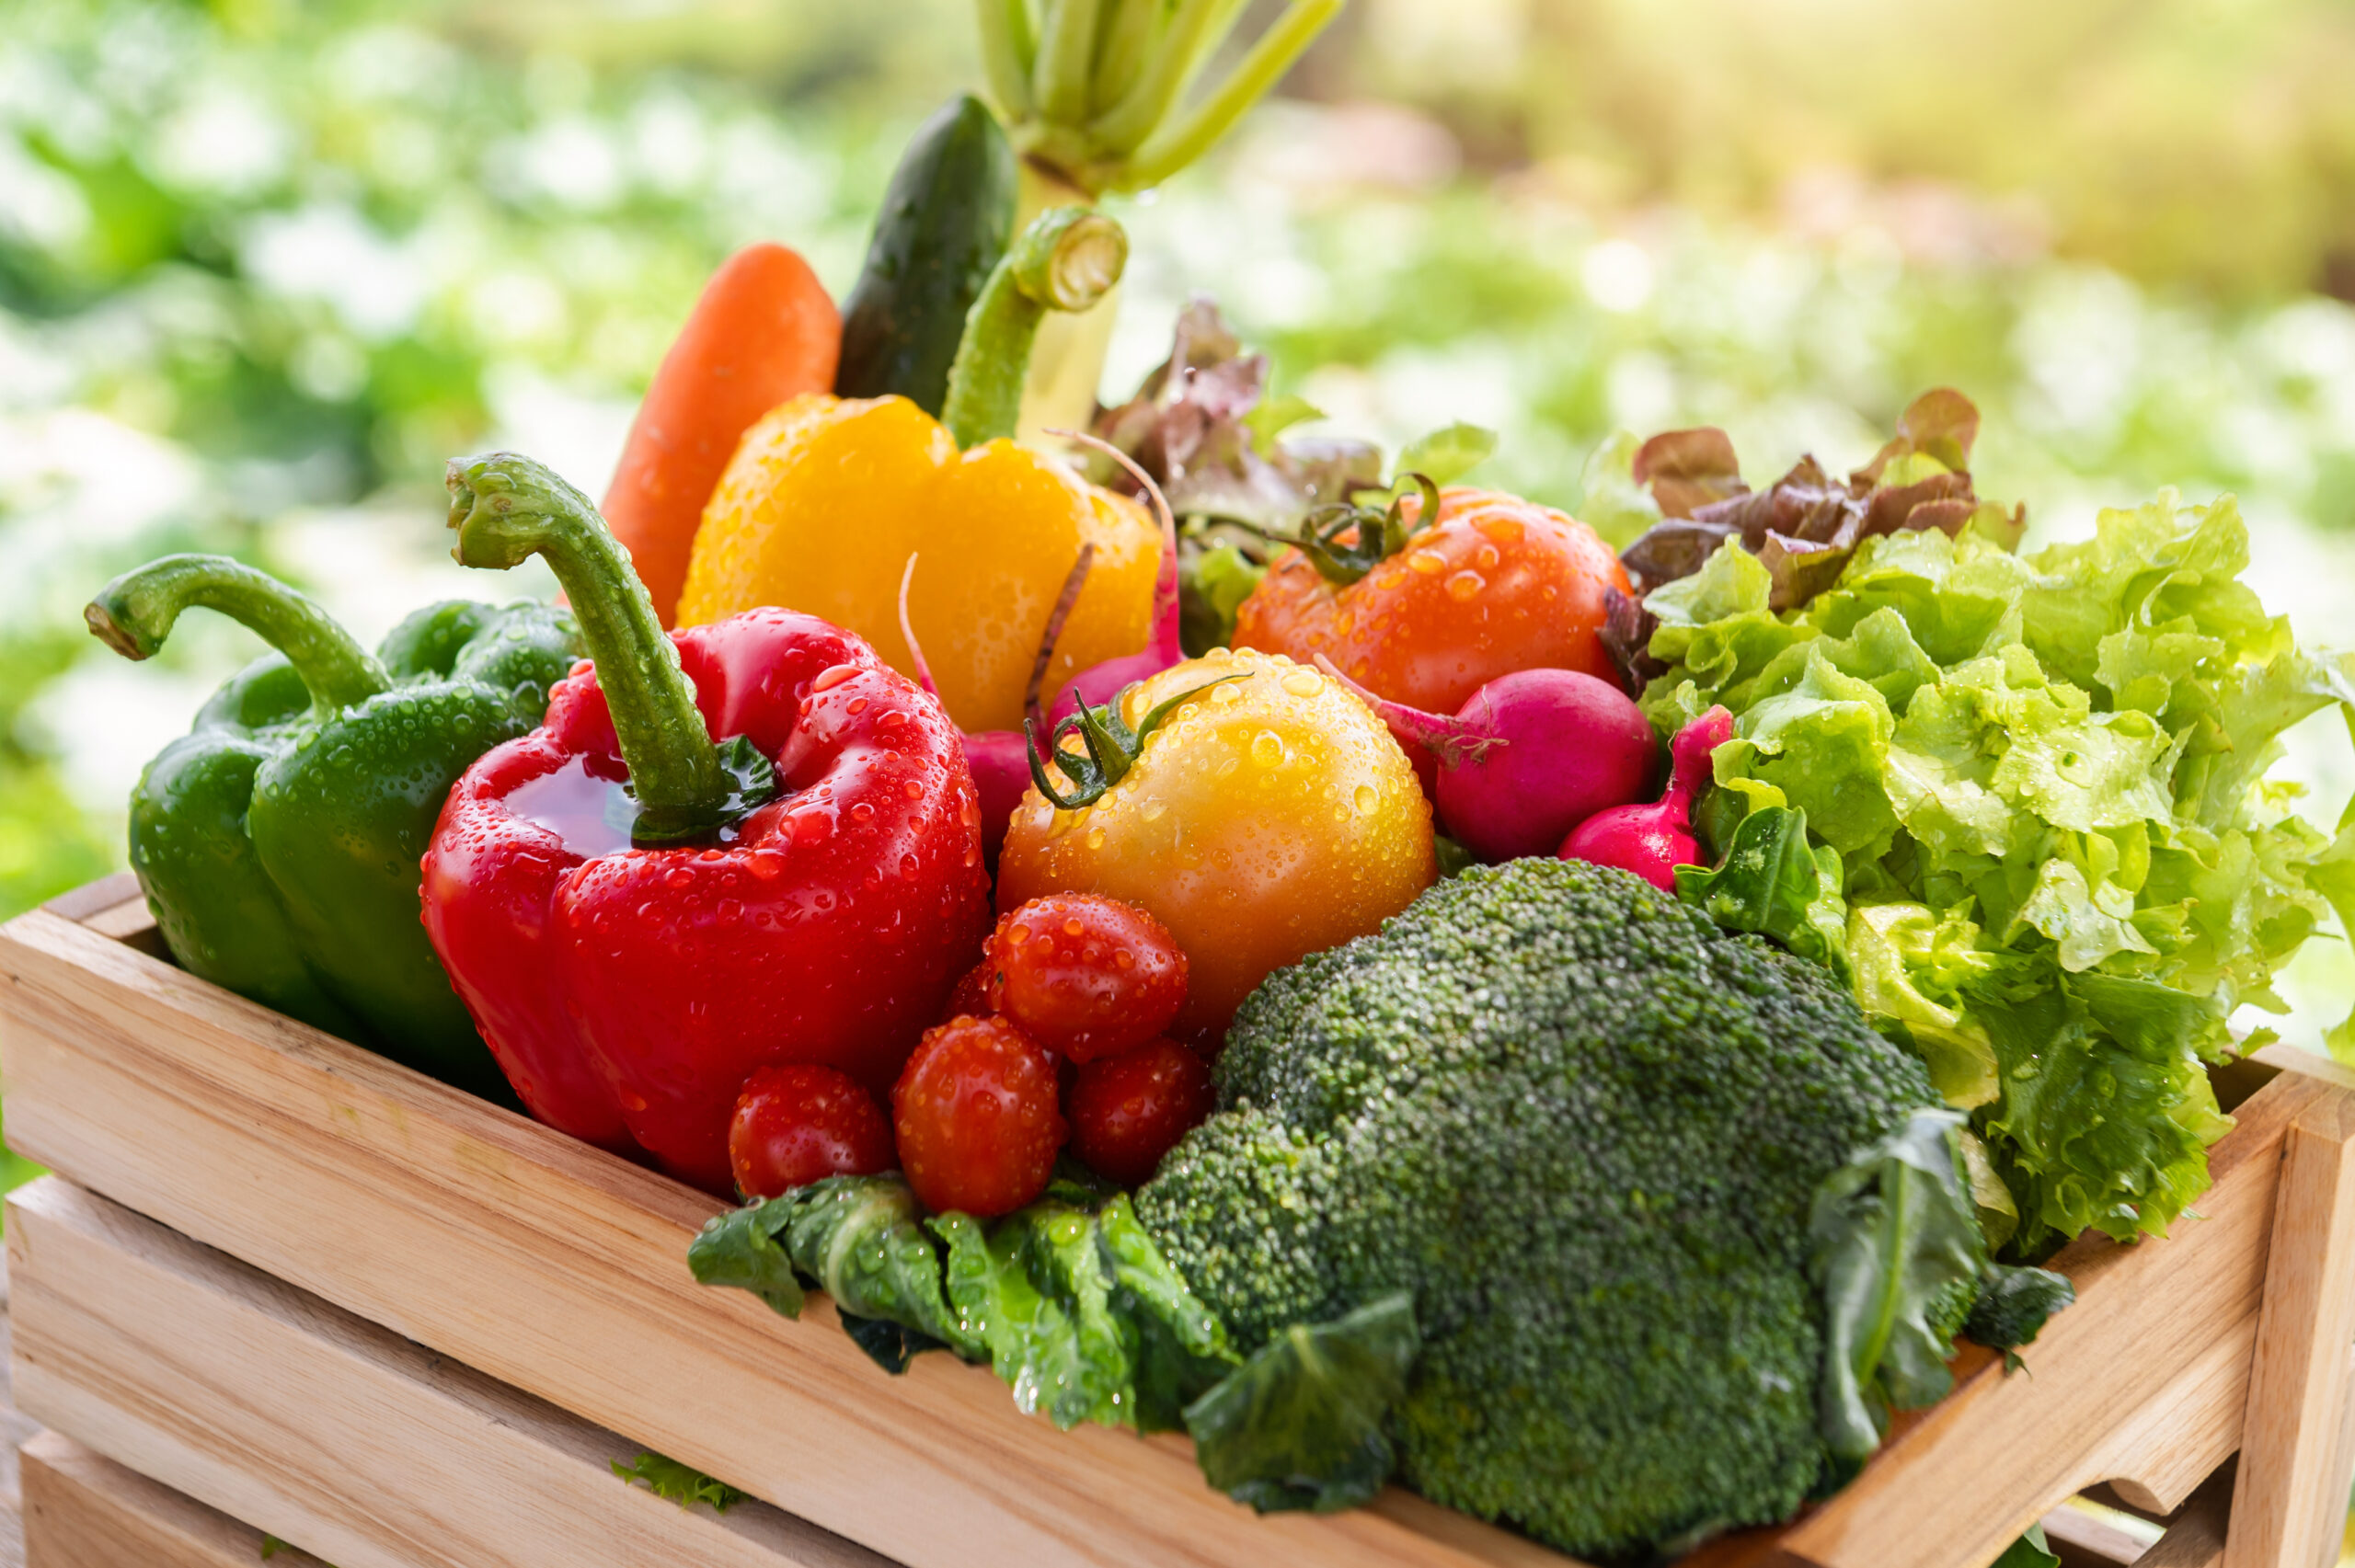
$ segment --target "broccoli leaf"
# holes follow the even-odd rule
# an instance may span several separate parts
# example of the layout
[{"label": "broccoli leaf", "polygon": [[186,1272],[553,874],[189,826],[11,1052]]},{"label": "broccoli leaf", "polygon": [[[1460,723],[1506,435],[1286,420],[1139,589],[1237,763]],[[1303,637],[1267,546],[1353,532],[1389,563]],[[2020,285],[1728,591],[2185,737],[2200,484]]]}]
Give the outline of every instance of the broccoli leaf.
[{"label": "broccoli leaf", "polygon": [[1682,865],[1675,870],[1678,898],[1704,910],[1720,929],[1759,933],[1845,977],[1848,971],[1846,945],[1847,911],[1838,853],[1828,846],[1809,846],[1805,811],[1786,807],[1768,807],[1746,815],[1736,828],[1723,864],[1714,870]]},{"label": "broccoli leaf", "polygon": [[632,1462],[610,1461],[614,1474],[627,1481],[646,1484],[653,1493],[685,1508],[700,1502],[723,1514],[730,1505],[747,1499],[751,1494],[672,1459],[643,1449]]},{"label": "broccoli leaf", "polygon": [[1962,1119],[1950,1110],[1917,1110],[1878,1144],[1857,1154],[1819,1185],[1809,1218],[1810,1265],[1826,1312],[1826,1346],[1818,1408],[1823,1438],[1835,1464],[1852,1472],[1878,1447],[1890,1410],[1926,1406],[1950,1391],[1953,1338],[1970,1310],[1986,1260],[1956,1139]]},{"label": "broccoli leaf", "polygon": [[2005,1353],[2007,1372],[2019,1367],[2018,1348],[2033,1343],[2051,1316],[2074,1301],[2074,1284],[2063,1276],[2045,1269],[1993,1264],[1982,1276],[1978,1296],[1966,1321],[1965,1333],[1981,1345]]},{"label": "broccoli leaf", "polygon": [[1184,1412],[1186,1424],[1196,1442],[1198,1459],[1211,1485],[1261,1512],[1301,1510],[1332,1512],[1363,1504],[1377,1493],[1395,1467],[1397,1454],[1385,1428],[1390,1409],[1401,1399],[1421,1345],[1410,1293],[1398,1291],[1327,1323],[1288,1327]]}]

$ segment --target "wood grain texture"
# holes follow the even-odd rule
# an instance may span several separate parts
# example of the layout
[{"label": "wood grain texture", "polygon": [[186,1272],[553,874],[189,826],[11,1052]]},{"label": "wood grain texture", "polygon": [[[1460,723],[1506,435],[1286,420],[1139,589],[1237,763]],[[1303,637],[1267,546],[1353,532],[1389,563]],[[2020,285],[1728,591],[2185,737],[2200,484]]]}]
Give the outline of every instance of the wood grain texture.
[{"label": "wood grain texture", "polygon": [[11,1195],[7,1207],[17,1398],[27,1413],[153,1479],[350,1568],[637,1568],[687,1562],[714,1568],[890,1568],[876,1554],[762,1505],[685,1509],[612,1473],[638,1446],[450,1361],[52,1176]]},{"label": "wood grain texture", "polygon": [[719,1207],[714,1200],[237,998],[46,910],[0,927],[0,1002],[11,1144],[73,1179],[284,1281],[917,1568],[1283,1562],[1375,1568],[1561,1568],[1561,1555],[1397,1493],[1350,1515],[1259,1518],[1206,1488],[1185,1442],[1085,1426],[1066,1435],[1020,1413],[991,1373],[934,1355],[887,1379],[842,1334],[823,1299],[789,1322],[742,1293],[697,1288],[683,1265],[686,1241]]},{"label": "wood grain texture", "polygon": [[2167,1237],[2124,1247],[2097,1237],[2079,1240],[2051,1263],[2077,1286],[2077,1304],[2057,1315],[2024,1355],[2027,1372],[2007,1377],[1993,1356],[1966,1361],[1954,1394],[1892,1436],[1855,1484],[1789,1530],[1786,1549],[1823,1568],[1982,1568],[2031,1523],[2090,1484],[2108,1480],[2136,1505],[2168,1513],[2240,1446],[2285,1133],[2311,1106],[2343,1101],[2343,1092],[2318,1078],[2285,1070],[2239,1107],[2237,1127],[2210,1151],[2213,1185]]},{"label": "wood grain texture", "polygon": [[2165,1534],[2134,1564],[2134,1568],[2219,1568],[2223,1564],[2237,1465],[2228,1464],[2201,1484],[2169,1522]]},{"label": "wood grain texture", "polygon": [[[53,1433],[42,1433],[29,1440],[20,1450],[24,1494],[23,1516],[29,1568],[257,1568],[266,1540],[262,1533]],[[319,1560],[294,1547],[282,1547],[269,1559],[272,1568],[327,1568]]]},{"label": "wood grain texture", "polygon": [[2338,1560],[2349,1486],[2345,1463],[2349,1346],[2355,1339],[2355,1104],[2336,1096],[2308,1106],[2288,1129],[2282,1151],[2265,1298],[2250,1379],[2242,1459],[2234,1491],[2224,1568],[2318,1568]]}]

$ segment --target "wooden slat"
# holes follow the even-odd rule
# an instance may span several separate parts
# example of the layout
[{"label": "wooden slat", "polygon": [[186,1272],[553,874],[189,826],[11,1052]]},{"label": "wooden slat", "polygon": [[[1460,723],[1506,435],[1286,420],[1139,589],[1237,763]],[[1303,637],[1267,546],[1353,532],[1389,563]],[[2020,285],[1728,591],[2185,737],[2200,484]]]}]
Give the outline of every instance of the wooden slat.
[{"label": "wooden slat", "polygon": [[637,1453],[638,1446],[440,1356],[52,1176],[11,1195],[7,1206],[17,1399],[28,1414],[174,1489],[313,1550],[343,1568],[638,1568],[649,1563],[691,1562],[714,1568],[890,1568],[876,1554],[763,1505],[684,1509],[614,1475],[610,1464]]},{"label": "wooden slat", "polygon": [[697,1288],[683,1266],[687,1240],[719,1206],[703,1196],[235,997],[45,910],[0,927],[9,1139],[26,1155],[281,1279],[916,1567],[1272,1562],[1389,1568],[1562,1568],[1562,1556],[1397,1493],[1346,1516],[1258,1517],[1206,1489],[1186,1443],[1086,1426],[1065,1435],[1019,1413],[988,1371],[926,1356],[900,1379],[882,1377],[843,1335],[822,1299],[788,1323],[743,1293]]},{"label": "wooden slat", "polygon": [[2238,1127],[2210,1151],[2213,1185],[2167,1238],[2123,1247],[2097,1236],[2079,1241],[2052,1262],[2076,1284],[2078,1303],[2056,1316],[2025,1355],[2027,1372],[2006,1377],[1995,1358],[1977,1355],[1950,1398],[1899,1431],[1850,1488],[1789,1530],[1786,1550],[1824,1568],[1980,1568],[2061,1501],[2106,1480],[2132,1503],[2168,1513],[2239,1448],[2285,1132],[2310,1107],[2344,1102],[2346,1093],[2318,1076],[2282,1072],[2238,1108]]},{"label": "wooden slat", "polygon": [[2251,1373],[2243,1454],[2234,1498],[2224,1568],[2318,1568],[2336,1562],[2347,1512],[2349,1480],[2342,1463],[2349,1344],[2355,1340],[2355,1104],[2337,1096],[2308,1107],[2290,1127],[2284,1143],[2263,1310]]},{"label": "wooden slat", "polygon": [[62,919],[83,923],[104,911],[144,901],[135,875],[123,871],[75,888],[48,901],[41,908]]},{"label": "wooden slat", "polygon": [[[29,1440],[20,1450],[24,1492],[23,1516],[29,1568],[258,1568],[265,1542],[264,1534],[53,1433],[42,1433]],[[327,1568],[318,1559],[289,1545],[272,1552],[270,1568]]]},{"label": "wooden slat", "polygon": [[2171,1520],[2165,1535],[2136,1562],[2133,1568],[2218,1568],[2223,1563],[2237,1467],[2228,1464],[2201,1484]]},{"label": "wooden slat", "polygon": [[2150,1537],[2135,1535],[2110,1519],[2066,1504],[2044,1516],[2042,1523],[2048,1546],[2062,1561],[2062,1568],[2131,1568],[2144,1552]]}]

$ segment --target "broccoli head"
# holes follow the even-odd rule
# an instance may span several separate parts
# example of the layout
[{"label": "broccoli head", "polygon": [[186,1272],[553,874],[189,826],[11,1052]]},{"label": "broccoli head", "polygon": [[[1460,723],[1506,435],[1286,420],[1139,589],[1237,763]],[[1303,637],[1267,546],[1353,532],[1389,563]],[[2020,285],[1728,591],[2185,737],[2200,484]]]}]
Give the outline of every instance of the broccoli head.
[{"label": "broccoli head", "polygon": [[1407,1291],[1424,1345],[1390,1421],[1404,1481],[1427,1496],[1582,1554],[1616,1554],[1792,1513],[1827,1474],[1817,1410],[1825,1311],[1809,1275],[1809,1209],[1820,1182],[1936,1097],[1917,1059],[1877,1035],[1831,975],[1754,937],[1721,934],[1706,917],[1630,874],[1576,863],[1526,859],[1448,881],[1375,933],[1275,974],[1243,1007],[1218,1068],[1222,1110],[1173,1150],[1135,1206],[1150,1233],[1247,1352],[1290,1325],[1327,1321]]}]

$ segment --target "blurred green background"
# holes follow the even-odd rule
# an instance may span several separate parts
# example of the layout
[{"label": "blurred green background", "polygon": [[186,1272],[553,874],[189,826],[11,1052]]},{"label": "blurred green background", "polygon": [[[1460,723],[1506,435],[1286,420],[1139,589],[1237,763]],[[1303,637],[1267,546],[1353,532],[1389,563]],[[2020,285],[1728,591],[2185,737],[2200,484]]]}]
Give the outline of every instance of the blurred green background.
[{"label": "blurred green background", "polygon": [[[2066,533],[2162,485],[2240,494],[2257,529],[2257,585],[2313,641],[2355,642],[2355,6],[2328,0],[1355,0],[1283,87],[1208,160],[1149,198],[1115,204],[1137,246],[1106,390],[1121,394],[1163,353],[1177,306],[1205,291],[1276,361],[1278,381],[1349,429],[1395,441],[1461,418],[1502,432],[1487,478],[1576,509],[1584,457],[1614,429],[1723,423],[1758,475],[1811,449],[1837,465],[1863,458],[1913,392],[1951,382],[1985,408],[1981,493],[2027,498],[2039,535]],[[218,617],[190,617],[160,660],[133,669],[84,635],[79,606],[112,572],[169,548],[225,549],[301,581],[369,639],[428,597],[546,592],[545,578],[474,579],[443,558],[440,473],[447,456],[497,442],[528,449],[600,492],[639,390],[708,269],[734,245],[765,236],[800,247],[838,292],[851,280],[880,185],[913,122],[977,74],[967,0],[511,0],[500,6],[355,0],[0,1],[0,916],[121,864],[121,803],[139,767],[255,645]],[[2289,1037],[2309,1043],[2355,976],[2345,944],[2323,942],[2291,974]],[[2355,782],[2345,733],[2315,722],[2283,766],[2331,821]]]}]

